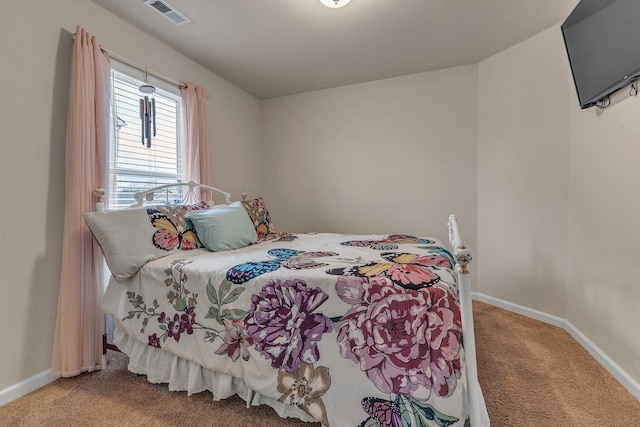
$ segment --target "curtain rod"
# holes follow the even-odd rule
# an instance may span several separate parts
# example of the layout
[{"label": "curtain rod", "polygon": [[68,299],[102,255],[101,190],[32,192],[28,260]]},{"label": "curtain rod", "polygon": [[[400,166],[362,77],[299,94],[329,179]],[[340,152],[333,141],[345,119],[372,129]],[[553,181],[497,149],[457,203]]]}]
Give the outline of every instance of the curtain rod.
[{"label": "curtain rod", "polygon": [[101,47],[101,50],[109,55],[109,57],[123,63],[144,73],[164,81],[179,88],[187,88],[187,85],[177,81],[164,76],[160,74],[146,68],[130,60]]},{"label": "curtain rod", "polygon": [[[187,85],[162,75],[146,68],[105,48],[100,45],[100,49],[108,54],[110,58],[114,59],[138,70],[179,88],[187,88]],[[74,32],[73,37],[75,41],[76,35]]]}]

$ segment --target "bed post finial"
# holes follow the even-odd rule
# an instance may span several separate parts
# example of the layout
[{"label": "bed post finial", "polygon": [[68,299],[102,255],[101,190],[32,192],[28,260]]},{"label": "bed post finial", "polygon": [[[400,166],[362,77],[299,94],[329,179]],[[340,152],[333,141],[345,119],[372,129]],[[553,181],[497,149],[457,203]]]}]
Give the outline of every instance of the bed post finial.
[{"label": "bed post finial", "polygon": [[246,201],[247,195],[247,193],[246,192],[242,192],[241,195],[242,201]]},{"label": "bed post finial", "polygon": [[98,187],[94,189],[93,193],[96,198],[95,209],[97,211],[103,211],[104,209],[104,198],[106,194],[106,190],[102,187]]},{"label": "bed post finial", "polygon": [[94,190],[94,194],[96,198],[96,202],[101,203],[99,202],[103,202],[103,200],[106,194],[106,190],[104,188],[98,187]]},{"label": "bed post finial", "polygon": [[449,217],[448,225],[449,231],[449,238],[456,264],[456,270],[462,274],[469,274],[467,266],[472,260],[472,255],[471,251],[467,249],[461,239],[458,227],[456,215],[452,214]]},{"label": "bed post finial", "polygon": [[472,256],[471,251],[467,249],[464,245],[462,245],[454,250],[454,255],[457,265],[458,271],[462,274],[469,274],[467,266],[472,260]]}]

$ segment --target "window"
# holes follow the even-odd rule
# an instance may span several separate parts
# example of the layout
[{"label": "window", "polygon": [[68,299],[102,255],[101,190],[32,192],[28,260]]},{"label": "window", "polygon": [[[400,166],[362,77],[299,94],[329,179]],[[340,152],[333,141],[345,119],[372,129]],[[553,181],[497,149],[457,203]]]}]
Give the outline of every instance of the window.
[{"label": "window", "polygon": [[[144,84],[144,73],[112,60],[111,82],[112,100],[112,134],[109,152],[109,208],[118,208],[127,207],[135,203],[134,194],[139,191],[170,183],[182,182],[181,141],[181,99],[179,89],[155,80],[151,82],[156,88],[156,93],[147,96],[155,98],[156,119],[155,117],[156,136],[152,138],[151,147],[147,149],[147,144],[142,138],[142,120],[140,116],[140,99],[145,96],[137,89]],[[181,194],[174,194],[171,199],[181,199]]]}]

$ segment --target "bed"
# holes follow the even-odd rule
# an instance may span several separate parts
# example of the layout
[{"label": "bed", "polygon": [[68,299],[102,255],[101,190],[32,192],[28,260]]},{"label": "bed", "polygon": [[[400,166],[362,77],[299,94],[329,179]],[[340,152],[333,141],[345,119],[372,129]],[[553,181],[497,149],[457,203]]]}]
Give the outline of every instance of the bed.
[{"label": "bed", "polygon": [[[466,267],[472,257],[461,241],[455,216],[449,218],[450,251],[436,238],[394,234],[358,235],[323,233],[292,233],[276,231],[263,198],[231,202],[229,193],[191,182],[183,184],[186,194],[178,204],[166,204],[175,199],[175,186],[163,186],[136,194],[137,206],[119,211],[98,211],[85,214],[85,220],[101,247],[112,275],[100,307],[115,321],[114,344],[129,357],[128,369],[155,383],[167,383],[170,389],[194,393],[209,391],[217,401],[237,394],[249,405],[268,404],[281,416],[335,427],[358,426],[490,426],[477,376],[469,275]],[[198,190],[223,193],[225,200],[221,206],[193,199]]]}]

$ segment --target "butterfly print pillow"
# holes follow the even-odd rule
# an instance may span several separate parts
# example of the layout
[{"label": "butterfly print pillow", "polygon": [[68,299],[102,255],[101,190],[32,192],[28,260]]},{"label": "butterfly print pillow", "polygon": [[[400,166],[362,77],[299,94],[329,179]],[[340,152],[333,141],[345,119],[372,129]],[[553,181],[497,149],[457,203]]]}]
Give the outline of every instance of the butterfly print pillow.
[{"label": "butterfly print pillow", "polygon": [[205,210],[209,207],[205,201],[197,204],[191,205],[162,206],[151,208],[147,208],[147,212],[152,225],[157,229],[152,236],[152,240],[155,247],[166,251],[170,251],[176,249],[187,250],[199,248],[203,247],[198,237],[193,224],[187,217],[188,212],[198,210]]}]

